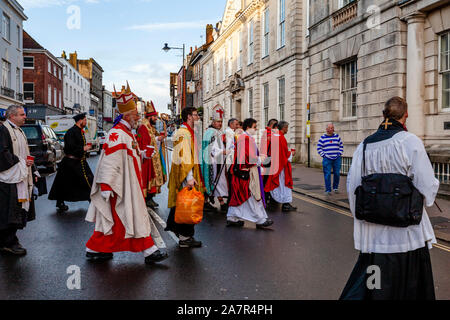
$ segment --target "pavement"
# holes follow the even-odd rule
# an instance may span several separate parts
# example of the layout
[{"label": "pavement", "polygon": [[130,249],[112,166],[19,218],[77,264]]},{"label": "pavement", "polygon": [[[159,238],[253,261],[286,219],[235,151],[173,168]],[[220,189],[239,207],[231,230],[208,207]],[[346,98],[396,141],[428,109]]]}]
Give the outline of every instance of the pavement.
[{"label": "pavement", "polygon": [[[341,176],[340,180],[339,193],[333,193],[329,196],[325,194],[324,179],[322,169],[314,168],[309,168],[305,165],[301,164],[293,164],[293,169],[294,191],[339,207],[350,210],[349,205],[346,187],[346,176]],[[436,202],[442,212],[434,205],[426,209],[435,232],[436,237],[440,240],[450,242],[450,201],[443,199],[437,199]]]}]

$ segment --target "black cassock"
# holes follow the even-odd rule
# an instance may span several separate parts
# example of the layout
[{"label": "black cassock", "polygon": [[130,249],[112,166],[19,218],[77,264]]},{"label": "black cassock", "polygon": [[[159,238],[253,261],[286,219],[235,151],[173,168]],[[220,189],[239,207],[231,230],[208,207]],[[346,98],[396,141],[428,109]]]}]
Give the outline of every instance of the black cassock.
[{"label": "black cassock", "polygon": [[52,187],[48,197],[49,200],[56,200],[72,202],[82,201],[86,201],[90,200],[90,194],[93,181],[93,174],[87,163],[84,148],[86,142],[83,131],[76,125],[68,130],[64,137],[64,150],[65,156],[58,166],[57,173]]},{"label": "black cassock", "polygon": [[[10,228],[22,229],[26,226],[27,222],[31,221],[35,219],[35,213],[34,200],[31,201],[28,212],[22,209],[22,205],[18,202],[17,189],[16,184],[0,183],[0,230],[4,230]],[[8,130],[2,125],[0,125],[0,173],[11,168],[19,162],[18,157],[14,155],[12,141]]]}]

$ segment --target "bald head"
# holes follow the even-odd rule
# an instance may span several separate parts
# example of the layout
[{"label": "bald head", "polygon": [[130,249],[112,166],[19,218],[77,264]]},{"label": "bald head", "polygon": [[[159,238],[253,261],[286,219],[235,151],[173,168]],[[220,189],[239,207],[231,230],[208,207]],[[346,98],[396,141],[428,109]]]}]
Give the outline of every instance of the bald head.
[{"label": "bald head", "polygon": [[326,128],[327,134],[329,135],[333,135],[335,130],[334,125],[333,123],[329,123]]}]

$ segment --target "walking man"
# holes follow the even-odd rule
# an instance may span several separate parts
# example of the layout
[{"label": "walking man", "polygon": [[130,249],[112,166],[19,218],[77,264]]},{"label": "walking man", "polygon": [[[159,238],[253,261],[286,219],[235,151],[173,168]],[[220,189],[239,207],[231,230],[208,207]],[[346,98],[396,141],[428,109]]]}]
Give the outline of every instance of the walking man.
[{"label": "walking man", "polygon": [[338,193],[340,178],[341,163],[342,161],[341,157],[344,150],[343,143],[339,135],[335,131],[334,125],[331,123],[327,125],[326,134],[322,135],[318,143],[317,150],[319,154],[323,159],[323,170],[325,182],[325,191],[326,195],[330,195],[332,190],[331,187],[331,172],[333,169],[333,189],[335,193]]},{"label": "walking man", "polygon": [[73,117],[75,124],[72,128],[68,130],[64,137],[64,150],[65,156],[59,165],[55,179],[48,197],[49,200],[57,200],[56,207],[61,211],[66,211],[69,209],[64,201],[72,202],[85,201],[90,201],[90,195],[93,179],[93,174],[86,160],[86,154],[92,147],[86,144],[86,139],[84,133],[84,129],[87,123],[86,113],[82,113]]},{"label": "walking man", "polygon": [[35,219],[35,210],[33,196],[32,192],[33,188],[33,182],[32,171],[33,161],[27,157],[30,155],[26,136],[20,127],[25,124],[26,116],[23,107],[14,105],[7,108],[6,115],[7,120],[0,127],[0,251],[20,256],[26,255],[27,251],[20,243],[16,235],[17,230],[25,228],[26,223]]},{"label": "walking man", "polygon": [[[429,250],[436,241],[433,229],[424,206],[429,207],[433,205],[440,184],[436,178],[422,141],[416,136],[406,130],[405,123],[408,116],[407,102],[398,96],[387,101],[383,112],[384,120],[377,132],[361,143],[355,152],[347,180],[347,188],[351,212],[355,216],[354,227],[354,241],[355,249],[360,251],[360,255],[340,299],[359,300],[402,300],[435,299],[434,285]],[[417,212],[422,213],[421,220],[409,225],[401,227],[369,222],[355,218],[356,200],[355,192],[362,183],[362,176],[374,176],[374,174],[389,174],[392,180],[394,174],[407,179],[420,194],[417,198],[408,199],[408,208],[397,208],[406,211],[410,215],[410,208],[417,207]],[[381,193],[395,192],[396,185],[390,180],[389,185],[377,185],[374,191],[377,203],[384,197]],[[375,266],[379,271],[379,286],[370,290],[366,284],[368,275],[374,273],[367,268]],[[394,195],[399,199],[409,193],[402,188],[402,195]],[[423,196],[423,201],[415,202]],[[386,206],[392,206],[391,201]],[[409,185],[406,189],[413,189]]]},{"label": "walking man", "polygon": [[291,205],[292,199],[292,193],[293,185],[291,161],[295,153],[289,150],[287,141],[285,137],[289,129],[289,123],[285,121],[281,121],[278,125],[278,133],[272,133],[271,142],[273,150],[272,157],[272,163],[266,184],[265,185],[265,192],[269,192],[273,200],[282,204],[282,212],[296,211],[297,208]]},{"label": "walking man", "polygon": [[113,253],[125,251],[132,252],[142,252],[146,265],[162,261],[168,257],[167,253],[161,252],[155,244],[151,236],[151,224],[144,197],[142,181],[140,150],[132,130],[137,128],[137,124],[140,117],[130,89],[128,85],[117,99],[117,104],[120,115],[115,124],[108,134],[104,149],[99,159],[91,193],[92,201],[86,217],[86,221],[95,223],[95,229],[93,234],[86,245],[86,257],[90,260],[105,260],[113,258]]},{"label": "walking man", "polygon": [[231,169],[232,175],[232,185],[230,189],[231,197],[227,217],[227,226],[233,226],[242,227],[245,220],[255,223],[258,229],[264,229],[272,225],[273,221],[268,218],[265,208],[264,189],[261,176],[260,167],[266,156],[260,156],[255,139],[257,132],[257,121],[251,118],[245,120],[243,124],[244,133],[239,136],[236,149],[234,163]]},{"label": "walking man", "polygon": [[138,130],[138,135],[137,139],[140,148],[143,152],[143,158],[142,169],[143,177],[144,195],[146,198],[146,204],[153,209],[157,208],[159,206],[153,199],[155,195],[161,193],[161,188],[166,181],[166,176],[164,175],[159,146],[164,138],[165,137],[158,134],[154,126],[156,125],[157,119],[157,113],[154,107],[153,103],[147,103],[145,117],[141,125]]},{"label": "walking man", "polygon": [[196,108],[192,107],[187,107],[182,110],[181,116],[183,123],[173,136],[173,146],[172,162],[168,186],[169,191],[168,204],[170,211],[167,221],[167,226],[165,230],[174,232],[179,238],[179,247],[183,248],[202,247],[202,242],[194,239],[195,229],[195,225],[191,224],[179,224],[175,222],[175,216],[177,195],[184,187],[195,188],[201,192],[205,192],[204,184],[202,179],[199,158],[199,151],[197,148],[197,144],[194,131],[194,124],[200,119]]},{"label": "walking man", "polygon": [[206,191],[213,203],[216,196],[218,199],[222,210],[225,214],[228,208],[225,202],[224,198],[228,198],[228,188],[226,174],[226,167],[225,158],[229,152],[225,147],[224,138],[225,137],[222,133],[223,118],[224,110],[220,105],[213,108],[212,124],[206,131],[203,138],[202,147],[202,175],[204,179]]}]

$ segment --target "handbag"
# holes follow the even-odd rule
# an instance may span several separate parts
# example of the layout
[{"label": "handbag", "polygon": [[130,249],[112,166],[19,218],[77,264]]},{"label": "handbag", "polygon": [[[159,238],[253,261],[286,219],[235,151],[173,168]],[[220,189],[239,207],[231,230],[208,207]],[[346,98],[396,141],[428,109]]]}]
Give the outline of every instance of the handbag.
[{"label": "handbag", "polygon": [[204,199],[204,195],[193,187],[190,191],[188,187],[185,187],[178,193],[176,203],[176,207],[174,219],[176,223],[181,224],[197,224],[201,222],[203,218]]},{"label": "handbag", "polygon": [[238,165],[236,164],[234,164],[233,167],[233,174],[237,177],[243,180],[249,180],[250,178],[250,171],[240,170]]},{"label": "handbag", "polygon": [[[355,209],[355,215],[357,219],[377,224],[396,227],[406,227],[420,224],[422,218],[424,202],[424,197],[413,184],[412,179],[405,175],[390,173],[376,173],[362,177],[362,183],[355,191],[356,198]],[[364,141],[363,156],[363,174],[365,174],[365,154],[367,143],[368,142]]]}]

